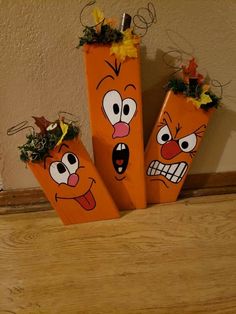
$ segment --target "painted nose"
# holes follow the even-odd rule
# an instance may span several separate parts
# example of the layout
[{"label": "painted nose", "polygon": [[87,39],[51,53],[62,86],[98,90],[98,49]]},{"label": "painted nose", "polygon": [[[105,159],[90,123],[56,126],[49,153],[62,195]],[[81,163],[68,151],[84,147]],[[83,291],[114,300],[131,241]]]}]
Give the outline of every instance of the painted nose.
[{"label": "painted nose", "polygon": [[79,180],[79,176],[78,175],[74,173],[75,174],[71,174],[68,179],[67,183],[68,185],[73,187],[76,186]]},{"label": "painted nose", "polygon": [[161,149],[161,154],[164,159],[169,160],[173,158],[178,155],[181,151],[181,150],[177,142],[173,140],[171,140],[163,145]]},{"label": "painted nose", "polygon": [[128,135],[130,130],[129,124],[128,124],[124,122],[119,122],[115,124],[114,125],[114,131],[112,136],[113,138],[117,138],[117,137],[119,138],[124,137]]}]

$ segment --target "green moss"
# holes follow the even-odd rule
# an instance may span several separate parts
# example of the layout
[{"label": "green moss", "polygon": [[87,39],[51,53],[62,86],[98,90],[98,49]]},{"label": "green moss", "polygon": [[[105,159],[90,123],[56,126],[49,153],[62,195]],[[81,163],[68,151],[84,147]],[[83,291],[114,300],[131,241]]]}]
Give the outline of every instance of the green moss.
[{"label": "green moss", "polygon": [[89,27],[87,25],[83,31],[83,35],[80,39],[79,44],[77,47],[78,48],[84,45],[85,44],[96,44],[94,43],[103,44],[110,44],[110,43],[122,41],[123,37],[123,35],[119,30],[115,29],[114,29],[110,26],[106,24],[101,26],[101,30],[97,33],[95,26]]},{"label": "green moss", "polygon": [[[180,93],[185,95],[187,97],[191,97],[197,99],[199,99],[201,94],[203,90],[202,85],[198,84],[192,88],[189,84],[185,82],[181,79],[171,79],[168,83],[167,88],[171,90],[176,94]],[[202,109],[207,110],[213,107],[217,108],[219,105],[221,100],[222,99],[217,96],[211,91],[210,90],[205,93],[208,94],[211,98],[212,100],[213,101],[207,104],[202,104],[201,107]]]},{"label": "green moss", "polygon": [[[62,135],[62,132],[58,121],[55,121],[59,124],[55,129],[51,131],[47,131],[45,134],[33,132],[25,136],[27,140],[24,145],[18,147],[20,151],[20,159],[24,162],[32,161],[33,162],[39,162],[44,159],[45,155],[49,154],[49,151],[55,147]],[[70,140],[78,136],[79,132],[79,128],[75,124],[71,123],[68,126],[68,130],[63,140]]]}]

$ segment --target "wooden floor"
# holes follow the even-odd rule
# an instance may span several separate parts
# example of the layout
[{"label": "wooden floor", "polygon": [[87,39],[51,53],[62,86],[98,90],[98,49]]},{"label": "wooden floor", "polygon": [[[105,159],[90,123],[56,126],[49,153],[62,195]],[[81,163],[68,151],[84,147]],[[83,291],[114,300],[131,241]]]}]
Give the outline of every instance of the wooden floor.
[{"label": "wooden floor", "polygon": [[121,219],[64,227],[53,211],[22,214],[0,215],[0,314],[15,313],[27,314],[82,313],[123,313],[162,313],[181,314],[236,313],[236,194],[230,195],[212,196],[186,199],[173,204],[153,206],[145,210],[138,210],[126,213]]}]

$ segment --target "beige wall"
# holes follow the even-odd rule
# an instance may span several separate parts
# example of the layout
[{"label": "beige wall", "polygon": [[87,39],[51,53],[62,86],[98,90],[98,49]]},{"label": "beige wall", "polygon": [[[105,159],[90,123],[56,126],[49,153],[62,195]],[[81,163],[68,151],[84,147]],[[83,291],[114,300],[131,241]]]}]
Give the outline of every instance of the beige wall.
[{"label": "beige wall", "polygon": [[[25,132],[11,137],[6,137],[6,129],[15,123],[26,119],[30,119],[31,115],[39,116],[44,115],[50,119],[54,119],[59,110],[65,110],[79,115],[83,140],[91,153],[91,145],[82,50],[75,49],[82,30],[79,19],[79,15],[82,5],[87,1],[69,0],[0,0],[0,20],[2,24],[0,30],[0,112],[1,122],[0,169],[5,189],[38,186],[30,172],[19,159],[17,146],[24,142]],[[195,54],[200,65],[199,70],[222,82],[232,81],[230,85],[224,89],[224,107],[216,112],[211,122],[199,153],[194,161],[191,173],[198,173],[232,171],[236,171],[236,105],[235,70],[236,34],[235,30],[236,0],[153,0],[157,10],[158,23],[152,26],[147,35],[143,38],[142,61],[142,70],[145,136],[147,138],[163,100],[164,94],[162,87],[167,81],[170,72],[162,60],[162,53],[177,45],[184,50]],[[140,0],[131,1],[125,0],[98,0],[97,5],[102,8],[107,16],[119,16],[125,11],[131,14],[135,14],[137,7],[146,6],[148,1]]]}]

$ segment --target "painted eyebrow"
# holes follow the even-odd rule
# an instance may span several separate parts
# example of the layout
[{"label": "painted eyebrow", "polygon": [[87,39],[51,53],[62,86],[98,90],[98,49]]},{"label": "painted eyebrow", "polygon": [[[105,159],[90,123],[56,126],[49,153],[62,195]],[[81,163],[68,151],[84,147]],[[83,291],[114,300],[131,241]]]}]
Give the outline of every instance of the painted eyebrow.
[{"label": "painted eyebrow", "polygon": [[168,117],[171,123],[172,123],[172,120],[169,113],[166,111],[165,110],[164,115],[166,114]]},{"label": "painted eyebrow", "polygon": [[66,146],[64,147],[69,148],[69,146],[63,143],[63,145],[62,143],[58,151],[59,153],[64,146]]},{"label": "painted eyebrow", "polygon": [[96,87],[96,91],[100,86],[101,84],[105,79],[110,78],[114,80],[114,77],[112,75],[108,75],[104,77],[103,77],[97,85]]},{"label": "painted eyebrow", "polygon": [[125,86],[124,90],[125,90],[129,87],[133,87],[136,91],[136,88],[134,84],[129,84]]},{"label": "painted eyebrow", "polygon": [[46,169],[46,162],[47,158],[54,158],[50,155],[46,155],[44,158],[44,169]]}]

